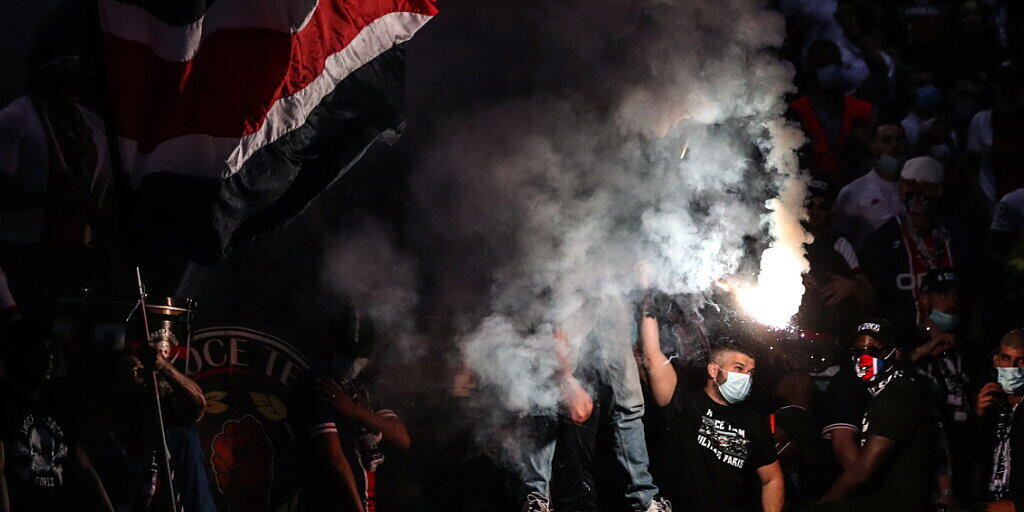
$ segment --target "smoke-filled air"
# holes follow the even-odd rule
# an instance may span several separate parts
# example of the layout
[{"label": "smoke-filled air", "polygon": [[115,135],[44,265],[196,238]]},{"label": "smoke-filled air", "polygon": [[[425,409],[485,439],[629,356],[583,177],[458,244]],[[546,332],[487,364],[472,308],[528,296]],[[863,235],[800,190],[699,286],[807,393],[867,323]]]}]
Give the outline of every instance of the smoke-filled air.
[{"label": "smoke-filled air", "polygon": [[[444,304],[459,320],[456,360],[475,373],[482,387],[499,395],[488,400],[499,415],[555,414],[560,395],[552,376],[562,361],[601,356],[602,350],[581,350],[582,342],[597,329],[627,346],[634,334],[613,325],[637,292],[645,281],[662,292],[700,297],[717,285],[734,291],[745,312],[768,326],[785,327],[798,308],[803,291],[805,233],[800,224],[805,194],[795,151],[804,139],[784,118],[784,94],[793,90],[791,65],[772,54],[784,37],[783,19],[756,0],[608,0],[599,9],[586,2],[548,2],[530,19],[546,50],[528,80],[543,82],[544,88],[456,114],[438,124],[411,184],[422,225],[415,229],[439,240],[428,267],[437,290],[431,300]],[[568,343],[557,347],[555,332],[564,330]],[[751,238],[758,248],[751,261]]]}]

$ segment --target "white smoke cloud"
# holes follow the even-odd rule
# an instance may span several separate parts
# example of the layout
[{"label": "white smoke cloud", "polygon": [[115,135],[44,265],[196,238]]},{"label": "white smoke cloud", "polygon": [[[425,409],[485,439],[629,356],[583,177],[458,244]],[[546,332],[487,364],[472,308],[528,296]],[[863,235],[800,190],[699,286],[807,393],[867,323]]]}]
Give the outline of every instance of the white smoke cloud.
[{"label": "white smoke cloud", "polygon": [[[462,353],[484,383],[502,395],[500,402],[515,412],[549,410],[557,399],[550,387],[550,371],[532,371],[553,366],[551,347],[536,337],[562,323],[589,300],[625,296],[639,286],[632,265],[642,260],[650,264],[652,285],[668,293],[700,293],[737,271],[747,250],[743,237],[770,235],[775,240],[762,256],[759,281],[762,296],[771,296],[772,313],[756,315],[767,323],[780,324],[794,314],[802,296],[801,272],[806,271],[802,245],[806,237],[799,223],[805,191],[798,175],[795,152],[803,137],[783,121],[784,94],[792,90],[792,68],[769,53],[784,37],[784,20],[754,0],[694,1],[610,1],[605,16],[623,15],[620,24],[612,25],[588,12],[552,8],[544,13],[552,31],[565,30],[566,18],[575,18],[564,39],[581,39],[579,50],[558,48],[569,56],[605,66],[556,92],[538,93],[479,109],[446,124],[414,186],[425,212],[434,217],[435,229],[455,245],[473,241],[451,253],[455,259],[490,259],[494,285],[477,305],[486,318],[463,335]],[[601,39],[614,41],[607,63],[594,45]]]},{"label": "white smoke cloud", "polygon": [[330,289],[338,291],[344,300],[374,320],[386,340],[402,347],[401,354],[409,358],[415,358],[423,347],[414,341],[414,311],[418,302],[416,263],[410,256],[396,247],[393,233],[384,223],[367,217],[358,228],[334,238],[325,250],[325,266],[323,273],[325,283]]},{"label": "white smoke cloud", "polygon": [[[652,286],[668,293],[703,294],[720,279],[754,279],[752,275],[735,278],[748,251],[743,238],[771,236],[756,282],[736,287],[755,292],[739,297],[751,314],[772,325],[783,325],[796,311],[802,292],[804,230],[800,227],[805,191],[794,154],[803,137],[783,120],[785,94],[792,91],[793,68],[770,53],[784,37],[784,20],[757,0],[607,0],[599,7],[580,0],[562,0],[538,6],[530,21],[546,48],[527,64],[542,85],[528,93],[479,106],[438,123],[411,183],[419,214],[414,229],[430,242],[429,266],[435,289],[431,298],[458,316],[460,359],[476,372],[496,415],[552,414],[561,399],[552,378],[557,366],[551,334],[556,327],[568,327],[571,351],[577,351],[597,315],[593,310],[582,321],[578,313],[611,298],[622,299],[639,287],[633,264],[647,262]],[[338,286],[359,288],[370,302],[402,304],[398,309],[381,306],[383,312],[410,311],[416,295],[402,290],[412,279],[405,261],[398,261],[400,279],[365,277],[341,244],[329,271]],[[380,236],[356,251],[368,258],[393,254]],[[478,419],[481,432],[503,423]]]}]

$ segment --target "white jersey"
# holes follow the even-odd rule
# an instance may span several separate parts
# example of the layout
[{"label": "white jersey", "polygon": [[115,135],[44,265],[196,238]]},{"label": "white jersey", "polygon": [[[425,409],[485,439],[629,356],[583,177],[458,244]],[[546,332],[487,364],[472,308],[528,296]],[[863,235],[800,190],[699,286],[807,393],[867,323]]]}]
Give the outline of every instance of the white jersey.
[{"label": "white jersey", "polygon": [[855,248],[860,248],[872,232],[888,219],[903,212],[905,206],[900,194],[898,183],[883,179],[873,170],[847,185],[839,192],[835,205],[833,221],[834,228],[849,239]]}]

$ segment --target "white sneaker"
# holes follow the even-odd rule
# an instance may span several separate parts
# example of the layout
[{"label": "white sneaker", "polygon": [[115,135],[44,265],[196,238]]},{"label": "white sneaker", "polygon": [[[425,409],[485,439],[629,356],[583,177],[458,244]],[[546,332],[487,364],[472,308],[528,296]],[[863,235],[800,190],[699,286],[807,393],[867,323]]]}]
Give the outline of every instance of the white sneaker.
[{"label": "white sneaker", "polygon": [[651,503],[646,512],[672,512],[672,507],[671,502],[665,498],[655,498]]},{"label": "white sneaker", "polygon": [[521,512],[552,512],[549,500],[540,494],[535,492],[527,495]]}]

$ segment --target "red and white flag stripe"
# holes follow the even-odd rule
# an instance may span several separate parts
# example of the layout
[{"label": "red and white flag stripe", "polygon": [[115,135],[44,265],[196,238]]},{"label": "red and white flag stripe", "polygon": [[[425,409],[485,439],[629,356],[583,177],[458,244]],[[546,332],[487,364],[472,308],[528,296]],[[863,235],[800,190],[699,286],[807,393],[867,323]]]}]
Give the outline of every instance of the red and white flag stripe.
[{"label": "red and white flag stripe", "polygon": [[432,0],[322,0],[315,2],[308,0],[220,0],[201,18],[179,28],[161,21],[144,9],[112,0],[103,0],[100,4],[120,149],[126,170],[136,186],[150,172],[170,172],[224,179],[239,171],[253,153],[302,125],[313,108],[351,73],[399,43],[409,40],[436,12]]},{"label": "red and white flag stripe", "polygon": [[101,26],[106,33],[124,40],[140,43],[149,47],[155,56],[168,61],[185,62],[194,58],[204,39],[222,30],[237,29],[263,29],[289,34],[297,33],[309,22],[318,4],[317,0],[221,0],[215,3],[197,21],[181,26],[175,26],[166,23],[144,8],[117,0],[100,0]]}]

